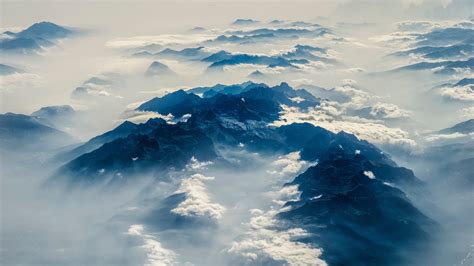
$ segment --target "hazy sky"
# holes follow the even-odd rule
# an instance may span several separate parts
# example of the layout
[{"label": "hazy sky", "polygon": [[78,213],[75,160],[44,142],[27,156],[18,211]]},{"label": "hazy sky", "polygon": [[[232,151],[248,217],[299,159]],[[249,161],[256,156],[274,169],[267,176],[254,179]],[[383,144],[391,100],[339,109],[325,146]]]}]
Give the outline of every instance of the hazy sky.
[{"label": "hazy sky", "polygon": [[469,5],[469,0],[390,0],[384,1],[364,0],[360,1],[348,0],[284,1],[141,1],[4,1],[0,2],[1,14],[0,23],[2,27],[10,27],[25,26],[38,21],[47,20],[62,24],[77,26],[91,26],[109,31],[132,32],[140,34],[164,30],[171,31],[185,27],[191,27],[197,24],[206,25],[217,25],[237,18],[244,17],[265,20],[274,19],[313,20],[319,17],[328,17],[335,18],[340,21],[393,20],[410,17],[410,18],[428,16],[433,14],[433,9],[446,7],[451,2],[456,2],[456,6],[465,6],[462,10],[458,12],[458,16],[467,16],[470,11],[472,15],[472,3],[470,8],[464,8]]}]

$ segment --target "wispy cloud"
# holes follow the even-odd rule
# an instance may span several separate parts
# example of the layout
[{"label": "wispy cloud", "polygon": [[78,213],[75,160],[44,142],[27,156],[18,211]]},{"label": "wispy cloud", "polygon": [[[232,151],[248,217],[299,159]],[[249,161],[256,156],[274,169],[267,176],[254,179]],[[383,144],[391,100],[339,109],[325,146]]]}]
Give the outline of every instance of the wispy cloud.
[{"label": "wispy cloud", "polygon": [[162,245],[155,236],[145,233],[145,227],[140,224],[135,224],[130,226],[127,232],[127,235],[137,238],[142,242],[141,249],[145,250],[147,259],[144,265],[155,266],[164,266],[177,265],[176,258],[177,260],[177,254],[174,252],[163,247]]}]

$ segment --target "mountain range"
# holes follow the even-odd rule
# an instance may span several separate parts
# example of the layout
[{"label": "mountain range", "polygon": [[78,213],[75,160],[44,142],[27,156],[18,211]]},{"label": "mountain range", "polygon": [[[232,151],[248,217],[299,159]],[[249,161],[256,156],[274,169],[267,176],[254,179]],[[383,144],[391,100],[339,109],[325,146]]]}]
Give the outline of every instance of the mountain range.
[{"label": "mountain range", "polygon": [[[398,166],[389,156],[373,145],[345,132],[334,133],[310,124],[292,124],[279,127],[269,126],[270,122],[278,117],[281,103],[304,108],[319,105],[319,100],[304,89],[296,90],[285,83],[273,87],[263,84],[248,82],[236,85],[219,85],[185,91],[179,90],[159,98],[155,98],[139,106],[138,110],[181,116],[186,115],[190,116],[187,120],[173,124],[157,118],[138,124],[127,122],[71,151],[76,157],[65,164],[56,173],[53,180],[66,179],[75,186],[80,184],[108,186],[132,182],[135,176],[153,173],[158,177],[168,170],[183,168],[192,159],[200,161],[212,161],[218,165],[233,165],[222,154],[222,150],[243,147],[248,151],[263,154],[284,154],[299,150],[302,160],[317,162],[287,185],[297,185],[301,195],[298,200],[286,202],[288,209],[277,214],[276,218],[290,227],[300,227],[311,233],[302,241],[324,249],[323,258],[331,265],[395,265],[408,261],[414,262],[427,248],[439,228],[438,224],[418,210],[411,202],[406,193],[423,188],[425,184],[415,176],[411,170]],[[153,219],[148,222],[159,228],[174,228],[195,226],[198,221],[170,211],[185,200],[184,195],[176,194],[166,199],[154,209]],[[155,224],[158,213],[164,223]],[[293,97],[300,97],[302,101],[293,101]],[[192,92],[202,93],[202,98]]]}]

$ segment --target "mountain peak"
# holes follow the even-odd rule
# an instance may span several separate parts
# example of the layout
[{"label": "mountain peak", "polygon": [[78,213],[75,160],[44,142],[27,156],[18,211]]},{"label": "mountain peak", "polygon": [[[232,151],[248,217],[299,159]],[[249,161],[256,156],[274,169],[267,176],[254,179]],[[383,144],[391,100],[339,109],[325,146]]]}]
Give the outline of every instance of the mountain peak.
[{"label": "mountain peak", "polygon": [[39,22],[32,25],[26,29],[22,31],[17,34],[18,37],[41,38],[47,39],[56,38],[62,38],[72,33],[72,31],[51,22],[42,21],[44,22]]},{"label": "mountain peak", "polygon": [[175,73],[166,65],[158,61],[153,61],[148,68],[145,74],[147,76],[159,76],[174,75]]},{"label": "mountain peak", "polygon": [[474,132],[474,119],[470,119],[463,122],[461,122],[449,128],[444,129],[439,131],[439,133],[444,134],[450,134],[455,133],[468,134]]},{"label": "mountain peak", "polygon": [[290,91],[294,89],[289,85],[289,84],[285,82],[281,82],[280,84],[274,87],[273,88],[273,89],[281,91]]},{"label": "mountain peak", "polygon": [[232,25],[249,25],[253,24],[258,23],[258,21],[251,19],[245,19],[239,18],[232,22]]}]

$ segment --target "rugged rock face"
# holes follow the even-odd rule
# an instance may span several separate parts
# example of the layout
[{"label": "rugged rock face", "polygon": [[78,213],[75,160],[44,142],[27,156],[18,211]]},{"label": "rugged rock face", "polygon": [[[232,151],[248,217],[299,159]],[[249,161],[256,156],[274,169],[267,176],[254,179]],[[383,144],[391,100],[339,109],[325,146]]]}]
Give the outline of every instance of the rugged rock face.
[{"label": "rugged rock face", "polygon": [[201,160],[208,160],[213,159],[217,156],[214,147],[213,143],[202,131],[195,129],[191,130],[184,128],[180,125],[156,124],[156,127],[147,134],[132,133],[125,137],[118,138],[106,143],[99,148],[89,153],[84,154],[69,162],[59,170],[58,175],[62,175],[92,183],[102,176],[112,177],[120,179],[125,175],[148,171],[155,168],[183,167],[193,156]]},{"label": "rugged rock face", "polygon": [[347,153],[342,146],[332,147],[323,156],[317,165],[309,168],[306,172],[295,178],[292,184],[297,184],[302,195],[298,201],[286,203],[293,208],[289,211],[280,213],[278,216],[296,226],[303,228],[313,235],[306,240],[324,249],[323,258],[330,265],[398,265],[408,261],[415,262],[423,252],[427,250],[432,234],[437,230],[437,224],[414,207],[403,191],[391,182],[409,182],[401,178],[408,178],[413,185],[419,183],[411,171],[394,166],[372,161],[361,153]]}]

